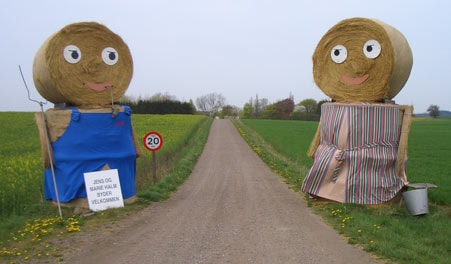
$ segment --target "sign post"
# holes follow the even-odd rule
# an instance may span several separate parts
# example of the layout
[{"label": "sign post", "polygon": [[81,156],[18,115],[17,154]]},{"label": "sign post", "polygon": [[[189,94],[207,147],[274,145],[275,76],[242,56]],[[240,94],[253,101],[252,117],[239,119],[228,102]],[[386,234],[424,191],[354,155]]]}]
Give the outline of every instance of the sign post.
[{"label": "sign post", "polygon": [[155,152],[161,148],[163,143],[163,141],[162,137],[159,133],[155,132],[151,131],[153,132],[148,132],[144,137],[143,139],[144,147],[148,150],[152,152],[153,175],[153,183],[154,185],[157,181],[157,175],[156,170],[157,172],[156,161],[156,156]]}]

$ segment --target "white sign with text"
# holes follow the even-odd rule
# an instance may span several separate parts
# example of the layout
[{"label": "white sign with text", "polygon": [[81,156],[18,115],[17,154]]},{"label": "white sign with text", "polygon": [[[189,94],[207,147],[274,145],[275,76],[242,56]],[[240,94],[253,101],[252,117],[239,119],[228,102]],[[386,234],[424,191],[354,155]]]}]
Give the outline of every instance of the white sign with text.
[{"label": "white sign with text", "polygon": [[121,189],[118,172],[117,169],[113,169],[109,170],[106,170],[94,172],[84,173],[84,177],[89,207],[92,211],[98,211],[105,210],[109,208],[113,208],[124,207],[123,199]]}]

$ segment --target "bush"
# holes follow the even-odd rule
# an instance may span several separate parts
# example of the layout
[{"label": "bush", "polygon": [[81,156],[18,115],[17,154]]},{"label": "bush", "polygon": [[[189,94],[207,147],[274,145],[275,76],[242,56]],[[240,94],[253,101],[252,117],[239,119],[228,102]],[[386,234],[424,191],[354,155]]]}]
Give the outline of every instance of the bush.
[{"label": "bush", "polygon": [[320,119],[320,114],[316,113],[301,112],[297,111],[296,112],[292,112],[290,116],[290,119],[295,120],[312,121],[319,121]]}]

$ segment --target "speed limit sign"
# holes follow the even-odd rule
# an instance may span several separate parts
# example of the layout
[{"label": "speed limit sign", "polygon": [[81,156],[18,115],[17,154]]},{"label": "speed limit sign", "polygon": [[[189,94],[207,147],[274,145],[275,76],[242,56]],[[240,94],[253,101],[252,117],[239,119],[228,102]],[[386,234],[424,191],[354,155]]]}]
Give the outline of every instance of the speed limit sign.
[{"label": "speed limit sign", "polygon": [[148,132],[144,137],[143,139],[144,147],[150,151],[155,151],[159,150],[162,146],[163,142],[162,136],[159,133],[155,132]]}]

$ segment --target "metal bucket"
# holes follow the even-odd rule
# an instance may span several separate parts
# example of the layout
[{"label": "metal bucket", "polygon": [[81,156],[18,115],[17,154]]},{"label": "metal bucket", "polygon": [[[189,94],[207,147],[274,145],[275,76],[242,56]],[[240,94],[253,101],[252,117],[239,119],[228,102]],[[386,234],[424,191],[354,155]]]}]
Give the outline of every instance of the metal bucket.
[{"label": "metal bucket", "polygon": [[428,206],[428,199],[427,188],[423,188],[421,189],[417,189],[409,191],[403,192],[403,198],[405,199],[407,207],[409,211],[412,215],[420,215],[427,214],[429,213]]}]

